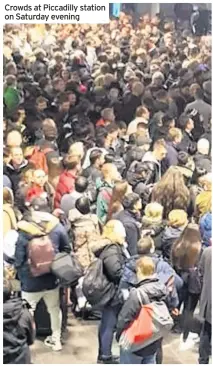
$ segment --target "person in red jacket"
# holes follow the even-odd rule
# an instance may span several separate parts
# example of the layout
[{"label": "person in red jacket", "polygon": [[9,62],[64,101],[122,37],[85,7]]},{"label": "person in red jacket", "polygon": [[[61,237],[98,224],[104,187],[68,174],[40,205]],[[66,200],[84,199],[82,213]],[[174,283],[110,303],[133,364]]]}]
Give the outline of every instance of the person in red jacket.
[{"label": "person in red jacket", "polygon": [[67,155],[65,159],[65,165],[66,169],[65,170],[60,176],[58,184],[56,188],[55,198],[54,203],[55,208],[60,208],[60,206],[61,200],[64,194],[70,193],[74,190],[74,186],[76,178],[79,174],[81,170],[81,161],[79,157],[80,156],[72,155]]},{"label": "person in red jacket", "polygon": [[32,180],[33,181],[31,186],[28,190],[26,196],[26,202],[31,202],[35,198],[41,197],[45,198],[49,207],[52,213],[53,207],[53,202],[54,192],[53,188],[48,182],[48,177],[43,170],[39,169],[33,171]]}]

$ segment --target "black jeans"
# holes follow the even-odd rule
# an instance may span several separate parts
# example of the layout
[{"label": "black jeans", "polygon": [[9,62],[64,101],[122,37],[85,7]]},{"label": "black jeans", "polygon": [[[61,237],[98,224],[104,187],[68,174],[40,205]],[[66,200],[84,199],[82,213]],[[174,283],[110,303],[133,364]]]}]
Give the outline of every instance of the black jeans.
[{"label": "black jeans", "polygon": [[192,328],[193,318],[193,314],[198,302],[199,298],[199,296],[201,295],[188,293],[186,297],[184,302],[183,319],[183,339],[185,342],[187,338],[189,333]]},{"label": "black jeans", "polygon": [[212,330],[211,325],[209,322],[205,321],[203,325],[203,327],[200,336],[199,355],[199,364],[208,364],[209,362],[209,358],[211,354],[211,336]]}]

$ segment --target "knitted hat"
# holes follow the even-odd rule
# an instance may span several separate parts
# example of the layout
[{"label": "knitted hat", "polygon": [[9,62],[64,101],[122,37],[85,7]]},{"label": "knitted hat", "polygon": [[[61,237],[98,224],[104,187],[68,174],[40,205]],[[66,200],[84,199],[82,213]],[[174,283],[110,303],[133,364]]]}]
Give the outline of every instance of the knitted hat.
[{"label": "knitted hat", "polygon": [[173,227],[180,227],[186,225],[187,225],[188,221],[187,217],[187,213],[183,210],[176,209],[178,210],[173,210],[169,213],[168,217],[169,221],[169,225]]},{"label": "knitted hat", "polygon": [[199,223],[200,231],[203,243],[205,246],[209,246],[211,241],[212,233],[212,213],[207,212],[200,220],[200,225]]}]

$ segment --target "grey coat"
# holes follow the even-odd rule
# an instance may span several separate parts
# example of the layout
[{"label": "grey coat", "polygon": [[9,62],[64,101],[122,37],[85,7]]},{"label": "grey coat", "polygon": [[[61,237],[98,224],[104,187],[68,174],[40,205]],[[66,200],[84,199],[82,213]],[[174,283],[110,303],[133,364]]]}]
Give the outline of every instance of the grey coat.
[{"label": "grey coat", "polygon": [[212,249],[213,248],[209,247],[204,250],[202,255],[201,258],[199,268],[200,266],[200,270],[202,282],[202,290],[200,300],[200,316],[205,319],[205,320],[211,324],[212,322],[212,273],[211,275],[212,267]]},{"label": "grey coat", "polygon": [[203,101],[202,99],[198,99],[193,102],[188,104],[187,105],[185,109],[186,112],[192,109],[196,109],[199,113],[199,114],[203,116],[204,126],[205,130],[208,126],[209,122],[211,118],[211,106]]}]

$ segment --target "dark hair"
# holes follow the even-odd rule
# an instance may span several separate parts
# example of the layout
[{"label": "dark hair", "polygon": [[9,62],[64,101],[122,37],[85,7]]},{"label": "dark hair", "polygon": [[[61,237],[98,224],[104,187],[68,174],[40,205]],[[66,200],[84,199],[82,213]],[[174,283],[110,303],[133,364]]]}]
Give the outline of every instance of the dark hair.
[{"label": "dark hair", "polygon": [[191,184],[196,184],[198,183],[198,179],[207,174],[207,170],[204,168],[199,166],[195,166],[195,169],[192,175]]},{"label": "dark hair", "polygon": [[130,210],[130,211],[134,210],[134,205],[140,200],[140,196],[138,194],[134,193],[131,193],[126,196],[125,197],[123,201],[123,205],[124,209]]},{"label": "dark hair", "polygon": [[179,127],[183,130],[185,130],[189,121],[190,117],[186,114],[182,114],[179,119],[179,124],[178,122]]},{"label": "dark hair", "polygon": [[178,154],[177,158],[178,160],[178,165],[180,166],[184,166],[188,163],[189,157],[188,153],[184,151],[180,151]]},{"label": "dark hair", "polygon": [[80,176],[76,178],[75,183],[75,190],[80,193],[81,193],[85,192],[88,186],[88,182],[87,178],[83,176]]},{"label": "dark hair", "polygon": [[90,213],[90,202],[88,197],[83,196],[78,199],[77,200],[75,204],[76,209],[82,214],[85,215]]},{"label": "dark hair", "polygon": [[93,165],[96,163],[97,159],[99,159],[102,155],[103,154],[101,150],[97,149],[93,150],[90,154],[90,164]]},{"label": "dark hair", "polygon": [[46,98],[45,98],[41,96],[40,95],[37,99],[36,97],[36,103],[37,105],[41,103],[45,103],[47,101]]},{"label": "dark hair", "polygon": [[113,132],[118,131],[118,127],[116,123],[110,123],[110,124],[106,126],[106,131],[109,133],[107,134],[115,133]]},{"label": "dark hair", "polygon": [[58,99],[58,104],[62,104],[68,102],[69,102],[69,98],[67,93],[65,92],[63,93],[61,93],[58,98],[57,101]]},{"label": "dark hair", "polygon": [[171,258],[173,265],[176,269],[180,269],[187,270],[194,267],[197,263],[199,259],[201,247],[201,237],[198,225],[194,224],[189,224],[184,230],[177,241],[173,244],[171,252]]},{"label": "dark hair", "polygon": [[116,124],[117,125],[119,129],[126,129],[127,128],[127,124],[123,121],[117,121]]},{"label": "dark hair", "polygon": [[166,114],[162,117],[162,123],[164,127],[169,128],[170,124],[173,119],[173,117],[171,115],[167,114]]}]

